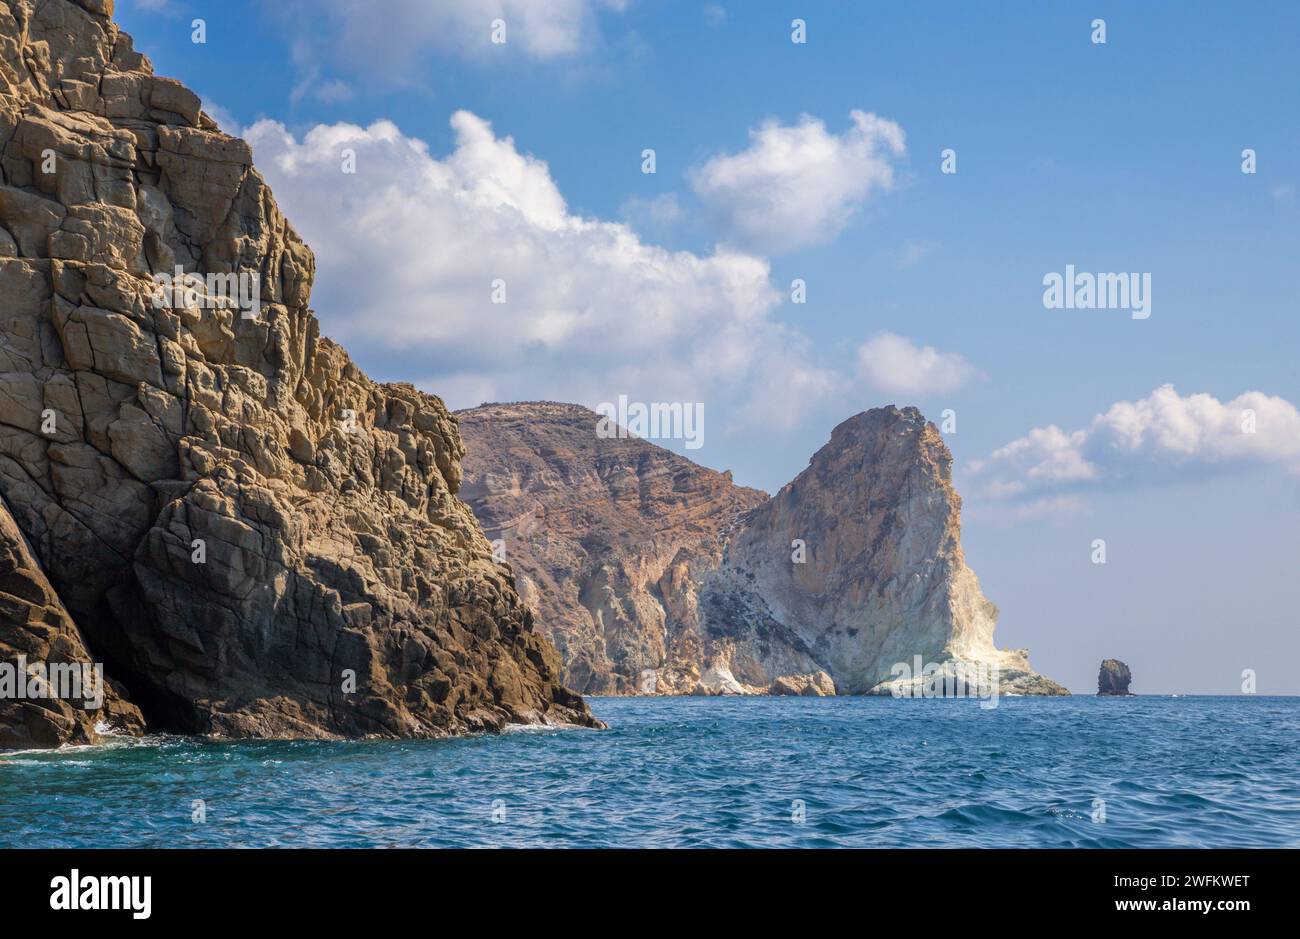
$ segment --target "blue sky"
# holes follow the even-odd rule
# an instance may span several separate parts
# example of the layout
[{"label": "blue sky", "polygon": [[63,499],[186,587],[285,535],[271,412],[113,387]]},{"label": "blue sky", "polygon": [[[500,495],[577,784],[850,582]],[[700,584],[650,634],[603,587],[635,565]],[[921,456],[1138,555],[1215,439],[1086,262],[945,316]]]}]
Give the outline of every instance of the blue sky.
[{"label": "blue sky", "polygon": [[[952,408],[956,482],[966,501],[964,546],[988,596],[1002,608],[999,644],[1029,647],[1036,668],[1084,692],[1103,656],[1127,660],[1141,692],[1236,692],[1248,667],[1263,693],[1299,693],[1300,610],[1300,397],[1300,95],[1293,47],[1300,16],[1295,3],[912,3],[560,0],[531,7],[520,0],[119,1],[117,18],[161,73],[185,80],[226,127],[246,134],[281,206],[319,256],[314,305],[324,325],[375,378],[411,380],[460,407],[487,399],[700,400],[706,405],[706,446],[687,455],[771,492],[793,477],[841,419],[881,403],[916,404],[933,419]],[[1069,265],[1085,271],[1151,273],[1152,316],[1134,321],[1124,309],[1045,310],[1042,278]],[[512,295],[504,308],[485,303],[495,264]],[[357,174],[341,175],[336,156],[346,146],[357,153]],[[1243,439],[1237,425],[1247,407],[1258,414],[1257,434]],[[807,281],[807,304],[788,302],[792,279]],[[490,44],[490,20],[505,18],[507,42]],[[789,41],[794,17],[807,21],[807,44]],[[944,148],[957,151],[957,173],[939,172]],[[1093,539],[1107,540],[1107,564],[1091,563]],[[207,43],[191,43],[192,18],[206,20]],[[1257,173],[1241,173],[1242,149],[1257,151]],[[1091,42],[1093,18],[1106,20],[1106,44]],[[656,150],[656,174],[641,172],[644,148]]]}]

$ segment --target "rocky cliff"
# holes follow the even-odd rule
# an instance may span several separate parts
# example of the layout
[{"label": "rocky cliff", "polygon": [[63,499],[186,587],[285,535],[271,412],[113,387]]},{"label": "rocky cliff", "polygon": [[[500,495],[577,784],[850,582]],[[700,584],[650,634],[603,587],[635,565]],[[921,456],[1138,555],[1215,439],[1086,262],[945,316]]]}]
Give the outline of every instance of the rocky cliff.
[{"label": "rocky cliff", "polygon": [[20,667],[39,666],[54,692],[51,668],[94,666],[83,636],[45,576],[7,507],[0,502],[0,683],[8,683],[0,699],[0,748],[54,747],[64,743],[88,744],[98,740],[99,728],[111,726],[125,733],[140,734],[145,726],[138,709],[125,700],[121,686],[108,684],[102,674],[91,682],[95,689],[80,681],[86,673],[80,672],[76,696],[59,697],[34,687],[31,694],[17,695],[20,677],[29,685],[32,674],[17,675]]},{"label": "rocky cliff", "polygon": [[[978,579],[966,564],[960,543],[960,498],[951,483],[951,455],[937,429],[914,408],[885,407],[862,413],[839,424],[802,473],[753,513],[732,542],[717,586],[742,610],[758,610],[786,627],[809,648],[811,656],[832,676],[840,693],[887,693],[900,680],[893,667],[905,663],[912,672],[904,682],[913,684],[921,678],[912,663],[997,667],[1003,693],[1065,693],[1062,687],[1033,673],[1024,650],[998,650],[992,640],[999,610],[982,595]],[[804,544],[803,560],[792,558],[796,541]]]},{"label": "rocky cliff", "polygon": [[[320,329],[308,305],[315,261],[274,202],[243,141],[222,134],[189,90],[153,70],[111,21],[112,0],[0,0],[0,495],[8,509],[0,518],[0,652],[103,661],[116,689],[95,721],[58,710],[32,717],[30,704],[0,699],[0,733],[42,744],[94,738],[96,723],[137,732],[140,712],[151,729],[239,736],[432,736],[500,728],[509,721],[595,723],[582,700],[559,683],[560,664],[458,493],[463,450],[456,422],[434,395],[370,381]],[[179,267],[186,290],[157,289]]]},{"label": "rocky cliff", "polygon": [[517,574],[520,592],[537,612],[538,622],[564,658],[566,684],[587,693],[691,692],[701,677],[701,664],[717,655],[709,638],[700,631],[696,587],[706,573],[718,567],[726,537],[744,513],[766,500],[766,493],[733,485],[729,474],[715,472],[638,438],[598,438],[595,413],[581,406],[542,402],[484,406],[456,414],[468,449],[462,495],[473,508],[486,533]]},{"label": "rocky cliff", "polygon": [[951,485],[951,456],[937,430],[913,408],[880,407],[839,424],[805,470],[771,499],[646,441],[597,437],[595,412],[563,404],[486,405],[459,415],[467,444],[465,496],[521,578],[522,592],[565,657],[566,679],[581,690],[665,693],[915,693],[927,666],[954,675],[959,667],[997,668],[1002,693],[1066,694],[1065,688],[1033,672],[1024,650],[998,650],[991,640],[998,609],[984,598],[960,547],[960,499]]}]

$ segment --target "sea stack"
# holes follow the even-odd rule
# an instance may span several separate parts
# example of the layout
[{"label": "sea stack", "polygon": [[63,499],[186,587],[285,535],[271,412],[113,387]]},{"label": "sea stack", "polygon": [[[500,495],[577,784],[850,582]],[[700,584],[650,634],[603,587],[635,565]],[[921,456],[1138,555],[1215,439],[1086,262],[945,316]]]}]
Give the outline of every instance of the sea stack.
[{"label": "sea stack", "polygon": [[1106,659],[1101,664],[1098,681],[1098,696],[1131,696],[1129,689],[1131,681],[1131,673],[1129,667],[1124,663],[1115,659]]},{"label": "sea stack", "polygon": [[0,747],[93,742],[105,727],[129,735],[147,729],[231,737],[433,737],[502,729],[509,723],[598,725],[581,698],[560,684],[560,658],[541,634],[459,492],[463,449],[456,422],[440,399],[406,384],[373,382],[321,329],[309,306],[315,263],[254,166],[248,144],[221,131],[192,90],[159,75],[111,20],[112,0],[12,0],[0,4],[0,656],[103,667],[108,687],[94,712],[51,701],[0,699]]}]

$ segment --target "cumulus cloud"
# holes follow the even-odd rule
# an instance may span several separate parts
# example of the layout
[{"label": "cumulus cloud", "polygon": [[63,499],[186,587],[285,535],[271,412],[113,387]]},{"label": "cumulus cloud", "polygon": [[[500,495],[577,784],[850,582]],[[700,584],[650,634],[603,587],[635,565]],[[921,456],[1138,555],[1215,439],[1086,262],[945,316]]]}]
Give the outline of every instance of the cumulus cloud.
[{"label": "cumulus cloud", "polygon": [[1272,465],[1300,472],[1300,413],[1288,400],[1251,390],[1225,403],[1204,392],[1181,397],[1172,385],[1164,385],[1142,400],[1117,402],[1082,429],[1067,431],[1054,425],[1035,429],[972,466],[972,472],[991,497],[1031,502],[1052,498],[1049,494],[1083,490],[1105,484],[1157,482],[1181,473],[1219,471]]},{"label": "cumulus cloud", "polygon": [[979,371],[960,354],[940,351],[931,346],[920,346],[908,338],[888,332],[875,335],[857,348],[858,377],[870,388],[890,395],[915,396],[953,391],[979,375]]},{"label": "cumulus cloud", "polygon": [[[764,422],[788,426],[837,386],[838,378],[811,361],[806,340],[772,315],[781,301],[765,259],[725,247],[706,255],[648,245],[625,223],[584,218],[571,212],[546,166],[471,112],[459,111],[451,119],[456,146],[440,159],[392,123],[319,125],[298,138],[279,123],[263,120],[245,131],[259,165],[295,226],[317,253],[318,273],[313,300],[327,331],[374,361],[391,363],[458,406],[542,396],[595,404],[621,392],[643,400],[727,402],[734,413],[750,412],[757,391],[792,385],[792,393],[771,396]],[[345,150],[355,154],[355,174],[341,172]]]},{"label": "cumulus cloud", "polygon": [[777,254],[823,242],[837,236],[872,192],[892,190],[894,183],[894,161],[905,152],[904,132],[896,123],[859,110],[851,111],[852,125],[841,134],[832,134],[821,120],[805,114],[792,127],[770,120],[750,132],[750,147],[738,153],[715,156],[690,173],[692,186],[727,239],[743,248]]}]

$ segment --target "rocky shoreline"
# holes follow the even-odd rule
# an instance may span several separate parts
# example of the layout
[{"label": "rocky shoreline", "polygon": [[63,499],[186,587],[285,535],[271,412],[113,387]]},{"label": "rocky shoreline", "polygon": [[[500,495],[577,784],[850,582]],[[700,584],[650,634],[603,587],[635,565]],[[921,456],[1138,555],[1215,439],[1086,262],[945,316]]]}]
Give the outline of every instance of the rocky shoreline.
[{"label": "rocky shoreline", "polygon": [[[1069,694],[1031,668],[1026,652],[993,645],[997,611],[964,561],[950,455],[938,431],[915,408],[879,407],[843,421],[798,477],[772,497],[634,436],[600,437],[595,412],[554,401],[484,406],[453,415],[435,394],[369,379],[321,329],[309,305],[316,259],[277,206],[244,141],[224,134],[185,85],[159,75],[112,21],[112,0],[0,0],[0,662],[21,663],[23,695],[11,695],[0,673],[0,748],[93,743],[106,733],[168,732],[230,738],[433,738],[527,725],[600,727],[581,694],[796,695],[922,693],[931,671],[994,670],[1005,694]],[[60,681],[78,679],[80,698],[30,692],[28,665]]]}]

